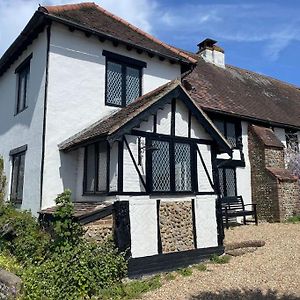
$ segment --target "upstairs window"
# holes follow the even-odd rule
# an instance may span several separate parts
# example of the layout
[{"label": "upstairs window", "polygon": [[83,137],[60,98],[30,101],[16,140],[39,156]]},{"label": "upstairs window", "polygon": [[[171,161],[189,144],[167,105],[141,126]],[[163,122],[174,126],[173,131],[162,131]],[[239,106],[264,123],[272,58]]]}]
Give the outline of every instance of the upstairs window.
[{"label": "upstairs window", "polygon": [[16,109],[15,114],[17,114],[21,112],[27,108],[28,104],[28,89],[29,85],[30,69],[30,60],[32,56],[29,56],[16,70],[15,72],[17,77],[17,94]]},{"label": "upstairs window", "polygon": [[239,148],[239,144],[241,141],[241,123],[239,122],[235,122],[224,120],[219,120],[217,119],[213,121],[215,126],[218,128],[218,129],[224,136],[231,145],[235,148]]},{"label": "upstairs window", "polygon": [[285,134],[286,140],[287,148],[293,151],[299,153],[299,143],[298,134],[296,130],[285,130]]},{"label": "upstairs window", "polygon": [[102,142],[90,145],[85,148],[85,157],[84,180],[84,193],[89,194],[94,194],[108,191],[107,190],[107,183],[108,161],[108,147],[106,142]]},{"label": "upstairs window", "polygon": [[121,107],[124,107],[132,102],[139,97],[142,93],[142,68],[146,67],[146,63],[130,58],[123,56],[118,55],[104,50],[102,54],[106,56],[106,88],[105,101],[106,105]]},{"label": "upstairs window", "polygon": [[12,167],[11,188],[11,201],[16,204],[20,204],[22,203],[23,195],[24,173],[25,167],[25,155],[27,147],[28,146],[23,146],[10,152],[10,156],[12,157]]}]

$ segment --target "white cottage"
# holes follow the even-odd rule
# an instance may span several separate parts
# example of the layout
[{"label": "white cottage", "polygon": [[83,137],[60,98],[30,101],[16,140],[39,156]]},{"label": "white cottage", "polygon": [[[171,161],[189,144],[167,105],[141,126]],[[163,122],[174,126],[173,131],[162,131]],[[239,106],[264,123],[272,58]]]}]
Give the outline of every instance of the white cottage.
[{"label": "white cottage", "polygon": [[[167,45],[93,3],[70,5],[39,7],[24,29],[0,60],[0,154],[4,156],[5,170],[9,184],[7,194],[21,209],[30,209],[35,215],[39,212],[46,216],[52,213],[56,196],[65,189],[71,189],[77,217],[84,225],[101,220],[115,224],[108,231],[114,230],[118,246],[122,249],[129,248],[131,256],[129,271],[132,276],[188,265],[212,254],[223,252],[223,231],[219,193],[225,196],[242,195],[246,203],[259,202],[258,191],[262,183],[251,184],[259,156],[251,156],[249,149],[257,149],[255,142],[269,155],[275,149],[280,161],[285,141],[285,131],[295,136],[293,146],[298,146],[300,92],[289,85],[225,65],[224,52],[212,39],[199,44],[199,52],[194,54]],[[279,184],[279,171],[271,166],[259,165],[265,177],[270,175]],[[290,112],[279,113],[283,101],[288,101]],[[272,108],[270,113],[262,113],[259,103]],[[289,181],[295,186],[295,177],[285,174]],[[251,132],[252,124],[263,126],[258,130],[255,126]],[[274,131],[266,127],[274,126]],[[269,211],[262,210],[267,216]]]}]

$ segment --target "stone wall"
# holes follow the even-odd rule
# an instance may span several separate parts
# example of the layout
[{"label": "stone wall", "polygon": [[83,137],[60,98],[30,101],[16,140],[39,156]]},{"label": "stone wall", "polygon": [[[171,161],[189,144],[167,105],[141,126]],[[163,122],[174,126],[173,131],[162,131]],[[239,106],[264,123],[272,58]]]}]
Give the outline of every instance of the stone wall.
[{"label": "stone wall", "polygon": [[184,202],[160,202],[159,216],[160,230],[162,246],[162,252],[165,253],[195,249],[194,241],[193,228],[192,201],[186,201]]},{"label": "stone wall", "polygon": [[[257,208],[258,218],[261,220],[265,220],[269,222],[273,222],[279,219],[279,208],[276,199],[278,199],[277,191],[276,186],[276,182],[269,173],[266,168],[265,155],[265,149],[263,144],[259,140],[257,136],[249,129],[248,139],[249,145],[249,157],[251,165],[251,176],[252,198],[253,203],[257,203]],[[277,151],[271,151],[267,152],[268,156],[268,164],[275,165],[274,159],[277,155]]]},{"label": "stone wall", "polygon": [[279,207],[280,221],[284,221],[290,217],[294,216],[295,215],[300,215],[300,196],[299,185],[297,181],[283,181],[278,183],[278,196],[280,200],[279,205]]},{"label": "stone wall", "polygon": [[22,283],[20,278],[13,274],[2,269],[0,269],[0,300],[15,299],[17,299],[17,297],[21,289],[21,287]]},{"label": "stone wall", "polygon": [[110,215],[106,217],[105,218],[94,221],[85,225],[84,224],[85,236],[86,238],[95,240],[97,242],[104,242],[108,237],[113,236],[114,224],[114,222],[113,215]]},{"label": "stone wall", "polygon": [[265,167],[266,167],[285,168],[284,157],[284,153],[283,148],[281,149],[278,148],[264,147],[265,163]]},{"label": "stone wall", "polygon": [[253,203],[257,203],[257,209],[259,220],[265,220],[269,222],[284,221],[289,217],[296,214],[300,214],[300,193],[297,181],[292,175],[289,171],[285,170],[284,155],[284,147],[273,147],[264,143],[250,127],[248,135],[249,147],[249,156],[251,167],[251,180]]}]

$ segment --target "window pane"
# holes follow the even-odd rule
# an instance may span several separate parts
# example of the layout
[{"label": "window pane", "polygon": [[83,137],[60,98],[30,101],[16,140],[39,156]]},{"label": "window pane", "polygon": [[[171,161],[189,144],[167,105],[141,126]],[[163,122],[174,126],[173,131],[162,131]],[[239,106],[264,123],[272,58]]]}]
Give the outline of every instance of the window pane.
[{"label": "window pane", "polygon": [[225,130],[224,123],[223,121],[215,120],[214,119],[214,124],[217,128],[223,135],[225,134]]},{"label": "window pane", "polygon": [[23,74],[19,74],[19,85],[18,89],[19,89],[18,99],[18,103],[17,112],[19,112],[23,110],[25,105],[24,101],[25,99],[25,85],[26,77],[23,76]]},{"label": "window pane", "polygon": [[140,70],[135,68],[127,67],[126,70],[126,105],[132,102],[137,98],[140,96]]},{"label": "window pane", "polygon": [[152,190],[155,191],[170,191],[170,170],[169,149],[169,144],[168,142],[160,141],[152,141],[152,154]]},{"label": "window pane", "polygon": [[224,188],[224,180],[223,171],[224,171],[221,167],[219,170],[218,168],[219,180],[219,184],[221,196],[225,196],[224,191],[225,193]]},{"label": "window pane", "polygon": [[179,143],[175,143],[175,149],[174,147],[175,153],[175,190],[178,191],[191,191],[191,164],[190,149],[190,145],[188,144]]},{"label": "window pane", "polygon": [[99,143],[98,162],[98,181],[97,190],[100,191],[106,191],[107,185],[107,144],[104,142],[100,143]]},{"label": "window pane", "polygon": [[226,190],[226,196],[236,196],[236,186],[235,177],[235,173],[234,169],[226,168],[225,171]]},{"label": "window pane", "polygon": [[226,123],[227,129],[227,139],[230,144],[234,147],[236,147],[236,133],[235,124],[233,123],[228,122]]},{"label": "window pane", "polygon": [[95,167],[96,169],[95,160],[95,146],[93,145],[86,147],[86,156],[87,154],[86,161],[86,172],[85,177],[86,181],[86,185],[85,187],[87,192],[93,192],[95,187]]},{"label": "window pane", "polygon": [[19,168],[20,156],[14,156],[13,159],[13,170],[12,179],[11,196],[11,197],[14,202],[17,198],[17,188],[18,178]]},{"label": "window pane", "polygon": [[17,195],[17,200],[22,201],[23,195],[23,187],[24,177],[25,159],[25,154],[23,154],[18,157],[20,157],[20,161],[18,177]]},{"label": "window pane", "polygon": [[122,105],[122,67],[120,64],[108,61],[107,64],[107,82],[106,99],[107,103],[108,103],[116,105]]}]

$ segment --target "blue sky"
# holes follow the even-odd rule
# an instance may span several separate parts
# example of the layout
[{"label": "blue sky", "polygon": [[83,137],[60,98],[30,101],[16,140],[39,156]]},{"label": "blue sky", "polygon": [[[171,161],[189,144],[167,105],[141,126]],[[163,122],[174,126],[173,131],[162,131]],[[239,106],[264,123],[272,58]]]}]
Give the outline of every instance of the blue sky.
[{"label": "blue sky", "polygon": [[[159,1],[151,0],[103,0],[95,2],[168,43],[192,51],[196,51],[198,43],[207,37],[217,40],[220,46],[225,49],[226,63],[274,77],[300,86],[300,78],[299,74],[300,64],[300,1],[296,0],[222,0],[192,0],[188,1],[170,0]],[[37,1],[33,0],[0,0],[0,55],[2,55],[11,42],[16,38],[39,4],[61,4],[82,1],[60,0]]]}]

